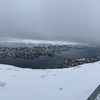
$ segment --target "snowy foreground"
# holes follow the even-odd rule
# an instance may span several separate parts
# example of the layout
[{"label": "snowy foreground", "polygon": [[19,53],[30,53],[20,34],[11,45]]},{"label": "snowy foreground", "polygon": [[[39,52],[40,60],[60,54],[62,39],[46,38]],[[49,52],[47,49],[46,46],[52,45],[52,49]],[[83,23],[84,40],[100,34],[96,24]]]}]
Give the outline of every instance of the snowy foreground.
[{"label": "snowy foreground", "polygon": [[100,62],[96,62],[98,63],[89,64],[85,64],[74,68],[64,69],[55,69],[41,70],[23,69],[7,65],[0,65],[0,100],[86,100],[95,89],[100,83]]}]

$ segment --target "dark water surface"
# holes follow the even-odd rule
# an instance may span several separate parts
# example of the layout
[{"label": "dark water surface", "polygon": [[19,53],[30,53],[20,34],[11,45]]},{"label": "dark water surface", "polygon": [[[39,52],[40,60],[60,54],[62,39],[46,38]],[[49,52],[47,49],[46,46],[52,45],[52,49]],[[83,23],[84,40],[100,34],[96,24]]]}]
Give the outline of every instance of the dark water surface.
[{"label": "dark water surface", "polygon": [[60,67],[59,64],[61,62],[66,58],[71,59],[84,58],[88,58],[86,57],[90,58],[92,57],[99,56],[100,54],[100,49],[99,47],[95,47],[93,48],[89,48],[85,49],[75,50],[65,51],[60,54],[56,54],[56,55],[52,57],[42,56],[39,57],[34,59],[21,59],[17,58],[19,59],[7,58],[0,58],[0,64],[5,64],[12,65],[23,68],[27,68],[38,69],[49,69],[58,68]]}]

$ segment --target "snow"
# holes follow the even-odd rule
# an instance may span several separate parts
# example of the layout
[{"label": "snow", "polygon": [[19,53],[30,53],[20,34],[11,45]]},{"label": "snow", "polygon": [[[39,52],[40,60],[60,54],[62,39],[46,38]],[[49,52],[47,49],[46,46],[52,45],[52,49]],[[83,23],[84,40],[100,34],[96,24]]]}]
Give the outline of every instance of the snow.
[{"label": "snow", "polygon": [[[41,40],[34,40],[28,39],[30,40],[26,39],[22,39],[10,38],[0,38],[0,43],[10,44],[13,43],[18,43],[16,44],[21,43],[32,44],[36,45],[41,44],[56,45],[78,45],[83,43],[79,43],[75,42],[77,43],[70,41],[55,41]],[[86,45],[88,44],[83,44]]]},{"label": "snow", "polygon": [[95,62],[97,63],[86,64],[72,68],[58,69],[37,70],[29,69],[24,69],[8,65],[4,65],[0,64],[0,100],[86,100],[90,95],[96,88],[100,83],[100,62]]}]

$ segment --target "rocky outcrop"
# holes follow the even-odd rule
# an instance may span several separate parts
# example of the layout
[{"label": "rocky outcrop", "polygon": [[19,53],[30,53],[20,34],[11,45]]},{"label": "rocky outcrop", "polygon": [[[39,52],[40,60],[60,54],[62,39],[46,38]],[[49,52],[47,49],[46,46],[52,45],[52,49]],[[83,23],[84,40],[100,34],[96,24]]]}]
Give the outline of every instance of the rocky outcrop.
[{"label": "rocky outcrop", "polygon": [[98,57],[87,58],[75,59],[66,59],[59,64],[60,66],[60,68],[64,68],[67,67],[65,68],[73,67],[87,63],[91,63],[95,62],[100,61],[100,56],[96,56]]}]

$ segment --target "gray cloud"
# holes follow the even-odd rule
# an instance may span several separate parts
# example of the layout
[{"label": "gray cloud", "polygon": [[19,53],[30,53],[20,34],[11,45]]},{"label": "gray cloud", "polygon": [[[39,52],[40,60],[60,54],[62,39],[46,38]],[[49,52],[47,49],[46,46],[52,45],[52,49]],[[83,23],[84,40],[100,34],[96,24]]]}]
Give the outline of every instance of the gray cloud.
[{"label": "gray cloud", "polygon": [[100,38],[99,40],[100,34],[100,9],[100,1],[98,0],[0,0],[0,36],[3,37],[25,38],[32,39],[42,39],[48,40],[46,39],[53,40],[70,40],[83,42],[98,43],[100,42]]}]

